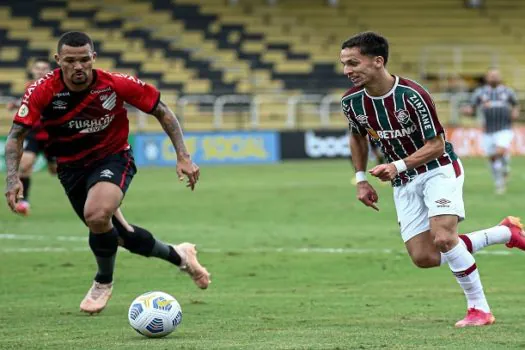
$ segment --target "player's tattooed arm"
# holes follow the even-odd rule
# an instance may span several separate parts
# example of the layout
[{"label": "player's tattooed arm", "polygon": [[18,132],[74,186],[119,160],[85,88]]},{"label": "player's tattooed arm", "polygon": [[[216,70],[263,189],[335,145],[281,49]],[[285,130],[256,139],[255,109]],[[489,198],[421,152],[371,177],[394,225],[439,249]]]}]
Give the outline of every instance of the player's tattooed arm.
[{"label": "player's tattooed arm", "polygon": [[184,142],[182,129],[178,120],[174,113],[161,100],[158,105],[152,113],[156,117],[171,140],[174,147],[175,147],[177,155],[177,163],[176,170],[180,181],[184,180],[184,176],[187,176],[188,180],[187,186],[193,191],[200,175],[200,171],[198,166],[192,162],[189,152],[188,152]]},{"label": "player's tattooed arm", "polygon": [[13,124],[6,141],[5,148],[5,159],[7,172],[6,183],[6,190],[5,192],[8,203],[13,211],[18,198],[22,197],[22,189],[18,173],[20,160],[22,155],[24,139],[28,133],[30,129],[17,124]]},{"label": "player's tattooed arm", "polygon": [[23,142],[25,138],[29,131],[29,129],[18,124],[13,124],[10,131],[6,141],[5,150],[5,159],[8,179],[18,176],[19,165],[23,149]]},{"label": "player's tattooed arm", "polygon": [[152,113],[156,117],[166,133],[169,137],[172,143],[176,150],[177,156],[179,158],[189,158],[190,156],[187,150],[184,142],[182,129],[179,122],[177,118],[171,109],[164,103],[161,100],[158,105]]}]

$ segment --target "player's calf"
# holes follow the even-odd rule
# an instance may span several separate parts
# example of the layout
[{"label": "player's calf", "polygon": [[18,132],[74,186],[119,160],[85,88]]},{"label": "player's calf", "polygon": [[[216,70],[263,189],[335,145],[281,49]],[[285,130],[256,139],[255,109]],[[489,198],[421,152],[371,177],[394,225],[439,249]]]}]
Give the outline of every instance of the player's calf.
[{"label": "player's calf", "polygon": [[123,247],[133,253],[147,257],[156,257],[165,260],[177,266],[180,270],[189,274],[199,288],[203,289],[207,288],[210,282],[210,275],[206,269],[200,265],[196,257],[197,253],[194,244],[185,243],[178,245],[169,245],[157,240],[148,230],[131,224],[133,231],[129,231],[118,219],[113,218],[113,223],[118,231]]},{"label": "player's calf", "polygon": [[434,243],[430,231],[426,231],[416,235],[407,241],[405,243],[406,249],[414,264],[415,265],[420,268],[429,268],[439,266],[440,262],[441,255]]},{"label": "player's calf", "polygon": [[440,260],[441,260],[439,252],[419,251],[410,254],[412,261],[417,267],[422,268],[430,268],[440,266]]}]

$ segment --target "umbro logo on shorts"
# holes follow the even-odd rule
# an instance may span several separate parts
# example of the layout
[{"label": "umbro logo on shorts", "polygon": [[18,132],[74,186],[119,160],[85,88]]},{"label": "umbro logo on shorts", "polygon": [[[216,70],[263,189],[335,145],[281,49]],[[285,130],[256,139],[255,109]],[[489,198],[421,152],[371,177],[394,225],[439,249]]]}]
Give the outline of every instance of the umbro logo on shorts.
[{"label": "umbro logo on shorts", "polygon": [[100,175],[101,179],[102,177],[109,178],[113,178],[111,177],[115,174],[111,171],[112,170],[106,169],[102,171],[101,171]]},{"label": "umbro logo on shorts", "polygon": [[451,201],[444,198],[437,200],[434,202],[438,204],[438,207],[449,207],[449,205],[451,202]]}]

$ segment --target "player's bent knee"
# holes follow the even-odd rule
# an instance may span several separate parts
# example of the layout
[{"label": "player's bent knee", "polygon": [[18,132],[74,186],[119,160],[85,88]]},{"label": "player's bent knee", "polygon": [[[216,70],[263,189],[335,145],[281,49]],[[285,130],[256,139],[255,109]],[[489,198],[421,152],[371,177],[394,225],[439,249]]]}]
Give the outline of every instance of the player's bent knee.
[{"label": "player's bent knee", "polygon": [[456,245],[458,240],[457,238],[457,234],[451,233],[453,232],[443,231],[439,231],[441,232],[437,232],[434,239],[434,243],[437,248],[441,251],[447,251],[451,249]]},{"label": "player's bent knee", "polygon": [[101,229],[110,225],[111,219],[113,212],[111,208],[107,207],[100,207],[98,208],[89,209],[84,212],[84,216],[86,223],[90,229],[94,229],[99,232]]}]

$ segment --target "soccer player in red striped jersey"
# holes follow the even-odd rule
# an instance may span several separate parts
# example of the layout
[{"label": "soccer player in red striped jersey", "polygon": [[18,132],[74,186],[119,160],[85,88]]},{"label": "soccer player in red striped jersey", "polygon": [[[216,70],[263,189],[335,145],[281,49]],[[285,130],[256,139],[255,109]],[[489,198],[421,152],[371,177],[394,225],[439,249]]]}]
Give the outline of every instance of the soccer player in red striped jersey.
[{"label": "soccer player in red striped jersey", "polygon": [[364,204],[377,210],[378,194],[366,179],[368,136],[380,143],[387,162],[376,166],[368,172],[382,181],[390,181],[394,189],[394,198],[401,234],[409,254],[415,265],[422,268],[436,267],[447,262],[467,298],[468,309],[466,317],[456,323],[457,327],[489,325],[495,321],[485,296],[476,264],[472,254],[488,245],[503,244],[525,250],[525,234],[518,218],[506,217],[498,226],[464,235],[457,234],[458,222],[464,219],[465,215],[462,195],[464,176],[464,170],[450,143],[446,141],[443,127],[437,116],[434,103],[429,93],[414,81],[390,74],[385,67],[388,60],[388,41],[377,33],[366,32],[354,36],[343,43],[340,58],[345,74],[354,85],[342,98],[342,109],[349,122],[351,152],[357,180],[357,197]]},{"label": "soccer player in red striped jersey", "polygon": [[[31,181],[32,170],[39,154],[43,153],[47,161],[48,170],[52,175],[56,175],[56,164],[55,159],[48,154],[44,147],[46,141],[48,136],[38,121],[33,126],[31,131],[26,137],[24,144],[24,148],[20,164],[20,180],[22,181],[24,198],[17,203],[16,212],[22,215],[26,216],[30,214],[29,192]],[[32,79],[26,85],[26,89],[34,82],[44,77],[51,69],[50,62],[45,58],[35,58],[31,65],[30,72]],[[8,111],[14,111],[20,107],[20,102],[13,102],[7,105]]]},{"label": "soccer player in red striped jersey", "polygon": [[49,136],[46,146],[47,151],[56,158],[58,166],[58,176],[76,213],[89,229],[89,245],[96,259],[98,269],[91,287],[79,306],[81,310],[91,314],[100,312],[104,309],[112,293],[114,264],[119,243],[133,253],[148,257],[153,256],[170,262],[189,274],[199,288],[206,289],[210,281],[208,271],[198,263],[194,244],[169,245],[155,239],[149,231],[138,226],[128,224],[119,209],[120,205],[136,171],[131,147],[128,143],[129,123],[124,103],[126,102],[147,113],[154,115],[170,138],[177,153],[176,173],[181,181],[187,176],[189,187],[193,190],[199,178],[199,168],[192,161],[185,145],[181,128],[176,116],[160,99],[160,93],[156,88],[128,75],[114,73],[92,68],[97,56],[91,38],[83,32],[67,32],[59,39],[55,59],[60,68],[51,72],[28,87],[14,121],[6,142],[5,155],[7,168],[6,197],[9,207],[14,211],[18,201],[22,196],[22,186],[18,174],[23,139],[35,124],[40,122]]}]

